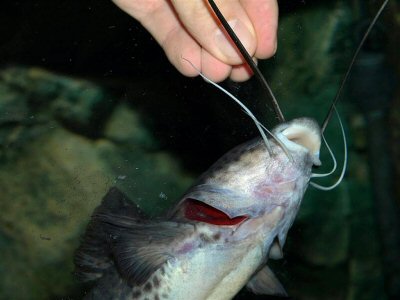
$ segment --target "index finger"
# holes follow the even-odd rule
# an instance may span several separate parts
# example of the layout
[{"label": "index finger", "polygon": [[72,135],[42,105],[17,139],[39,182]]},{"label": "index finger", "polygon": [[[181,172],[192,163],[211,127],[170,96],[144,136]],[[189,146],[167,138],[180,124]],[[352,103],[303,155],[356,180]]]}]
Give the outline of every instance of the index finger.
[{"label": "index finger", "polygon": [[255,30],[257,42],[257,47],[255,53],[255,57],[259,59],[263,59],[268,58],[275,54],[277,47],[277,37],[278,19],[279,13],[278,4],[276,0],[240,0],[240,1],[244,8],[252,23]]}]

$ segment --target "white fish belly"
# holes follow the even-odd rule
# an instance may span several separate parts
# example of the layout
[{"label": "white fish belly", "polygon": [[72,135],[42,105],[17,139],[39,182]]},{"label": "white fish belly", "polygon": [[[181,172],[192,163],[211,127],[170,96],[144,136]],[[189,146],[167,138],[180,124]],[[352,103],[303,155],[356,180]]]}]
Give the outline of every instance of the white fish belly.
[{"label": "white fish belly", "polygon": [[172,262],[166,271],[166,292],[168,299],[183,300],[191,299],[194,300],[227,300],[233,298],[237,293],[248,281],[260,264],[262,259],[262,249],[260,245],[239,244],[232,249],[198,249],[189,259],[176,262]]}]

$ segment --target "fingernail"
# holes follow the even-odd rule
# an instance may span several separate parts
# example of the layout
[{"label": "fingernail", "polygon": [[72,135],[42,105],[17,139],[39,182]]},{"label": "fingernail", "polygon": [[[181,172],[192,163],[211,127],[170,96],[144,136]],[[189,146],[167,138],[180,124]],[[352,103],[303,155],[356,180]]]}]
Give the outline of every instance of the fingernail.
[{"label": "fingernail", "polygon": [[[240,58],[236,49],[233,43],[220,29],[217,29],[215,35],[215,41],[217,46],[224,56],[228,58]],[[242,43],[247,50],[248,48],[254,38],[253,36],[244,24],[240,20],[236,19],[228,22],[231,27]]]}]

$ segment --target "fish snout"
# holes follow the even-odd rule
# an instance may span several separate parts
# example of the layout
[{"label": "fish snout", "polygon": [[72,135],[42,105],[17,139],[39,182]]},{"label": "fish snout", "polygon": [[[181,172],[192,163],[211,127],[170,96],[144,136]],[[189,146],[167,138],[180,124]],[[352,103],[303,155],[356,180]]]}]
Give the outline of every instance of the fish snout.
[{"label": "fish snout", "polygon": [[281,124],[274,129],[275,134],[290,152],[297,152],[300,150],[307,151],[309,154],[312,161],[313,165],[320,166],[321,162],[319,158],[321,143],[321,130],[318,124],[314,119],[308,118],[298,118],[289,122]]}]

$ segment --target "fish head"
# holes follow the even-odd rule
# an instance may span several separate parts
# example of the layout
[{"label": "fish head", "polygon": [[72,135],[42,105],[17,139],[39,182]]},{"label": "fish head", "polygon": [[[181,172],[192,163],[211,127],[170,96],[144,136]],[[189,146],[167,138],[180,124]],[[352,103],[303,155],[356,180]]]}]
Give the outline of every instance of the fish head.
[{"label": "fish head", "polygon": [[314,119],[300,118],[277,125],[272,131],[275,138],[270,140],[270,152],[262,139],[252,140],[233,149],[222,157],[201,176],[198,181],[186,193],[173,211],[173,217],[193,220],[217,225],[236,226],[248,221],[260,218],[278,207],[283,208],[281,216],[283,222],[278,222],[281,227],[281,244],[284,243],[287,231],[291,225],[298,210],[302,198],[310,180],[312,167],[320,165],[319,155],[321,142],[321,129]]},{"label": "fish head", "polygon": [[[311,159],[312,165],[316,166],[320,166],[321,164],[319,157],[321,144],[321,128],[315,120],[308,118],[298,118],[289,122],[283,123],[273,129],[273,133],[286,148],[292,156],[293,155],[299,154],[305,159]],[[300,161],[303,158],[299,157]]]}]

